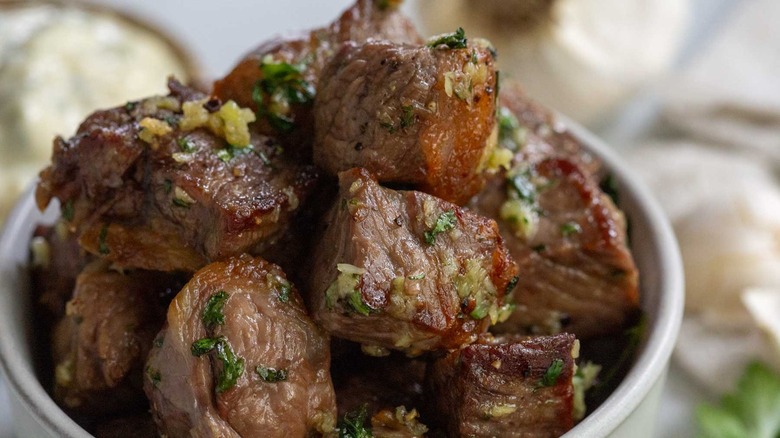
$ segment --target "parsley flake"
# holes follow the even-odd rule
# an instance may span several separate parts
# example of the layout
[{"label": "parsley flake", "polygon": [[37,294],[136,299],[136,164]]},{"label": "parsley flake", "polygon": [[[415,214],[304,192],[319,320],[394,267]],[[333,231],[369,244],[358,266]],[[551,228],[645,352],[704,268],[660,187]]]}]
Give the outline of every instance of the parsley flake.
[{"label": "parsley flake", "polygon": [[107,255],[110,251],[108,247],[107,242],[108,230],[109,226],[108,224],[104,224],[100,231],[98,238],[98,250],[101,255]]},{"label": "parsley flake", "polygon": [[439,35],[431,38],[427,44],[428,47],[436,48],[445,44],[450,49],[463,49],[467,47],[467,39],[463,28],[459,27],[456,31],[452,33]]},{"label": "parsley flake", "polygon": [[257,105],[257,119],[266,118],[272,127],[279,132],[290,132],[294,127],[294,120],[290,113],[290,106],[294,104],[309,105],[313,102],[315,91],[313,85],[304,79],[303,72],[304,67],[302,64],[294,65],[281,61],[276,61],[269,55],[264,58],[259,67],[264,77],[256,83],[252,95],[253,100]]},{"label": "parsley flake", "polygon": [[434,226],[431,230],[424,233],[426,243],[430,245],[434,244],[436,236],[441,233],[451,230],[456,226],[456,217],[453,210],[450,210],[443,213],[438,217]]},{"label": "parsley flake", "polygon": [[245,364],[244,359],[234,353],[229,343],[225,337],[221,336],[217,338],[202,338],[192,343],[191,350],[193,355],[199,357],[210,352],[214,351],[218,360],[222,363],[222,369],[217,378],[217,384],[216,389],[219,394],[235,386],[238,379],[244,372]]},{"label": "parsley flake", "polygon": [[202,315],[203,324],[208,328],[224,324],[225,318],[223,311],[224,305],[230,295],[222,289],[216,293],[210,296],[205,306]]},{"label": "parsley flake", "polygon": [[552,362],[546,371],[540,382],[540,385],[546,387],[554,386],[555,385],[563,370],[564,363],[562,359],[555,358]]},{"label": "parsley flake", "polygon": [[256,372],[265,382],[274,383],[287,380],[288,374],[287,370],[283,369],[276,369],[268,367],[257,366],[255,370]]},{"label": "parsley flake", "polygon": [[363,405],[362,407],[354,411],[346,413],[342,419],[338,424],[338,428],[339,438],[368,438],[373,437],[371,429],[365,424],[368,417],[367,409],[367,405]]}]

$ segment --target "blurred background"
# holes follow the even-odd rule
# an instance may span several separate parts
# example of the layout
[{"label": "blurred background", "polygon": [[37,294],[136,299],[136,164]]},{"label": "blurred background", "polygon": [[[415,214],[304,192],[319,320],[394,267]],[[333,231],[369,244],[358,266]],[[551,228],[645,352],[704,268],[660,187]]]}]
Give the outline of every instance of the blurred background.
[{"label": "blurred background", "polygon": [[[501,74],[518,80],[532,96],[589,128],[622,154],[655,192],[677,233],[685,263],[687,295],[686,315],[658,421],[658,437],[694,436],[696,428],[694,410],[701,402],[712,402],[731,389],[747,363],[756,358],[780,370],[780,191],[777,179],[780,157],[780,8],[775,0],[409,0],[402,7],[416,20],[423,34],[437,34],[463,27],[468,35],[488,38],[498,49]],[[352,2],[348,0],[318,2],[310,0],[209,2],[93,0],[91,4],[122,11],[122,18],[89,12],[55,13],[48,9],[24,10],[31,2],[0,0],[0,221],[49,158],[53,135],[71,136],[80,120],[94,109],[164,91],[164,79],[169,73],[205,83],[224,75],[243,54],[268,37],[324,25]],[[0,381],[0,437],[10,436],[10,414]]]}]

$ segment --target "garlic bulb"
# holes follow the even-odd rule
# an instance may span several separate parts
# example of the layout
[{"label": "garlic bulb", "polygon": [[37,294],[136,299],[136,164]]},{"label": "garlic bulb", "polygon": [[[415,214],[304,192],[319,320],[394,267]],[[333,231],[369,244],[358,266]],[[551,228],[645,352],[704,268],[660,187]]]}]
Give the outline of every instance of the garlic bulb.
[{"label": "garlic bulb", "polygon": [[681,143],[666,145],[648,145],[629,151],[628,161],[653,190],[671,221],[677,236],[683,259],[686,287],[686,315],[675,353],[677,360],[698,381],[716,392],[728,391],[749,361],[757,357],[780,368],[780,239],[780,185],[769,163],[748,156],[704,146]]},{"label": "garlic bulb", "polygon": [[668,69],[680,48],[687,22],[689,0],[419,0],[418,5],[424,30],[433,34],[451,31],[461,25],[469,36],[489,38],[499,52],[499,68],[509,76],[517,78],[531,96],[583,123],[596,122],[643,85]]}]

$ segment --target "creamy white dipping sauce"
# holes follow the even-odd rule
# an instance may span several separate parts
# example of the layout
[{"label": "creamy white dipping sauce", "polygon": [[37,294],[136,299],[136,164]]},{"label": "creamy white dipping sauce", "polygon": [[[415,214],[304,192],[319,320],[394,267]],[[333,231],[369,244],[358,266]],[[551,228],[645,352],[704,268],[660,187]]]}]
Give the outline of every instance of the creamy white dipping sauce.
[{"label": "creamy white dipping sauce", "polygon": [[37,5],[0,10],[0,183],[3,189],[0,193],[0,223],[22,189],[31,182],[51,157],[52,141],[56,135],[71,137],[85,117],[97,109],[112,107],[128,101],[156,94],[166,94],[166,79],[170,74],[185,81],[189,78],[183,61],[169,43],[151,31],[111,14],[80,9],[72,6]]}]

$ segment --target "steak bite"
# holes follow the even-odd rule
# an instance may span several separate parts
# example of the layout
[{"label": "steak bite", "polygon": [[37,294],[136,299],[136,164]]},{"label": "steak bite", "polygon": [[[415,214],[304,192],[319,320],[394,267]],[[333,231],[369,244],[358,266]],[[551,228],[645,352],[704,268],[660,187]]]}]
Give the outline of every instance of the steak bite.
[{"label": "steak bite", "polygon": [[574,335],[560,334],[554,336],[523,339],[486,339],[453,352],[431,364],[426,377],[428,393],[437,395],[431,406],[449,436],[490,437],[559,437],[574,426],[574,390],[572,381],[575,371],[575,361],[578,347]]},{"label": "steak bite", "polygon": [[52,351],[54,366],[54,399],[68,411],[86,415],[102,415],[144,411],[147,406],[142,387],[142,370],[154,337],[164,321],[165,308],[172,288],[178,290],[182,283],[175,276],[145,271],[138,271],[125,274],[108,270],[105,262],[97,261],[87,266],[78,277],[72,297],[67,303],[65,315],[54,329]]},{"label": "steak bite", "polygon": [[270,238],[284,230],[289,219],[303,204],[317,177],[314,168],[289,162],[271,138],[248,134],[246,123],[255,117],[247,110],[241,109],[233,102],[224,103],[170,81],[170,96],[150,98],[93,114],[80,127],[76,135],[67,141],[55,139],[52,165],[42,172],[36,195],[39,207],[43,208],[56,196],[70,213],[69,224],[86,250],[110,260],[117,266],[166,271],[182,270],[193,271],[213,260],[248,251],[261,251]]},{"label": "steak bite", "polygon": [[159,334],[148,360],[144,388],[152,404],[152,411],[161,434],[169,436],[215,436],[226,437],[249,436],[277,437],[306,436],[310,433],[331,431],[335,425],[336,405],[329,371],[330,357],[328,336],[308,318],[298,293],[279,268],[261,259],[244,255],[208,265],[199,271],[176,297],[168,309],[166,328]]},{"label": "steak bite", "polygon": [[284,145],[301,153],[306,160],[311,160],[311,104],[317,88],[321,72],[328,60],[341,44],[348,41],[364,42],[370,39],[386,40],[402,43],[420,43],[421,39],[411,22],[396,9],[400,1],[366,0],[357,0],[355,4],[345,11],[338,19],[328,26],[291,37],[274,39],[262,44],[244,57],[227,76],[215,82],[213,93],[222,100],[234,100],[242,106],[252,108],[261,116],[254,128],[267,135],[279,135]]},{"label": "steak bite", "polygon": [[315,319],[333,335],[364,344],[367,348],[396,349],[412,354],[443,348],[455,348],[472,342],[504,313],[503,297],[516,269],[504,246],[495,222],[427,194],[413,191],[396,191],[381,187],[365,169],[353,169],[339,174],[340,193],[335,204],[325,219],[326,229],[314,252],[307,298]]},{"label": "steak bite", "polygon": [[582,338],[612,333],[624,327],[639,308],[638,273],[626,241],[626,223],[623,215],[584,170],[573,162],[563,158],[548,158],[531,164],[521,163],[500,178],[493,179],[486,190],[476,198],[473,207],[479,213],[496,218],[507,245],[519,268],[518,283],[513,298],[516,308],[508,319],[494,328],[495,332],[551,334],[563,331],[573,333]]},{"label": "steak bite", "polygon": [[315,129],[314,162],[331,174],[354,167],[364,167],[370,170],[380,182],[403,184],[458,204],[463,204],[481,188],[484,182],[483,174],[495,145],[496,78],[491,51],[478,45],[466,46],[464,41],[462,48],[409,46],[380,41],[372,41],[361,45],[347,44],[333,57],[320,78],[319,93],[314,107]]}]

